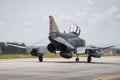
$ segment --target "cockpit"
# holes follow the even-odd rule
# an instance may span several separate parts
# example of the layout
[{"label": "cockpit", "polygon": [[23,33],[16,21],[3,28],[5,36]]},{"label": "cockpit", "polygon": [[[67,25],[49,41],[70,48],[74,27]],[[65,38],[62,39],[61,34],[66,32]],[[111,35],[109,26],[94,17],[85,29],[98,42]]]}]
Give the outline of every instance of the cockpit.
[{"label": "cockpit", "polygon": [[73,33],[74,34],[77,36],[79,36],[81,31],[81,30],[77,24],[73,24],[69,29],[69,33]]}]

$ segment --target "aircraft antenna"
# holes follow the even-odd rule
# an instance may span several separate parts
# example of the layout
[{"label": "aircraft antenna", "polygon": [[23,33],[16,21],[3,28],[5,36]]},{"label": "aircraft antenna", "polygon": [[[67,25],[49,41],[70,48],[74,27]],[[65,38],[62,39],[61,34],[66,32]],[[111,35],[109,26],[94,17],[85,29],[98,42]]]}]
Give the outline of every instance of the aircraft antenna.
[{"label": "aircraft antenna", "polygon": [[46,37],[44,38],[39,41],[34,43],[33,46],[34,46],[42,42],[48,38]]}]

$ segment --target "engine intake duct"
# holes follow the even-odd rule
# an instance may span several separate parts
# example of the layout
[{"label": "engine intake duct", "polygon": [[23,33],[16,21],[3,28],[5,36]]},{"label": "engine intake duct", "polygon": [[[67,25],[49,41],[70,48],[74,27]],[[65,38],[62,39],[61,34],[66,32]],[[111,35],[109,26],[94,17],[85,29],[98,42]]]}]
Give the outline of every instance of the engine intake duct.
[{"label": "engine intake duct", "polygon": [[54,45],[50,43],[49,45],[48,43],[47,49],[51,52],[55,52],[56,49]]},{"label": "engine intake duct", "polygon": [[67,46],[63,45],[65,44],[60,44],[59,47],[60,45],[59,50],[63,52],[67,51]]}]

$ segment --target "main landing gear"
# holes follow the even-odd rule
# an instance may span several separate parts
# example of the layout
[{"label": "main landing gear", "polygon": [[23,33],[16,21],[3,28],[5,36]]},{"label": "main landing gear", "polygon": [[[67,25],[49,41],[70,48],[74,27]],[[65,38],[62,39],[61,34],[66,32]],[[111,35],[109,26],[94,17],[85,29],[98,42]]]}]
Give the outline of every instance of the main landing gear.
[{"label": "main landing gear", "polygon": [[79,62],[79,58],[76,58],[76,62],[78,63]]},{"label": "main landing gear", "polygon": [[[90,54],[87,58],[87,62],[90,63],[91,63],[92,59],[92,56]],[[78,64],[79,60],[79,55],[76,55],[76,58],[75,60]]]},{"label": "main landing gear", "polygon": [[87,59],[87,62],[90,63],[91,63],[92,59],[92,56],[89,55]]},{"label": "main landing gear", "polygon": [[39,53],[38,56],[39,62],[43,62],[43,54]]},{"label": "main landing gear", "polygon": [[79,55],[76,55],[76,61],[78,64],[79,60]]}]

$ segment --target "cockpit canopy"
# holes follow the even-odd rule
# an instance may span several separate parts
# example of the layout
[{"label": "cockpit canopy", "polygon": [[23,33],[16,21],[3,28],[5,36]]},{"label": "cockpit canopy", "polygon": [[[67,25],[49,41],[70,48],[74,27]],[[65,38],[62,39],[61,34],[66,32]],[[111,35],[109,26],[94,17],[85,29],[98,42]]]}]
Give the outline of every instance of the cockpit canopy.
[{"label": "cockpit canopy", "polygon": [[77,36],[79,36],[81,31],[81,30],[77,24],[73,24],[69,29],[69,33],[73,33],[74,34]]}]

